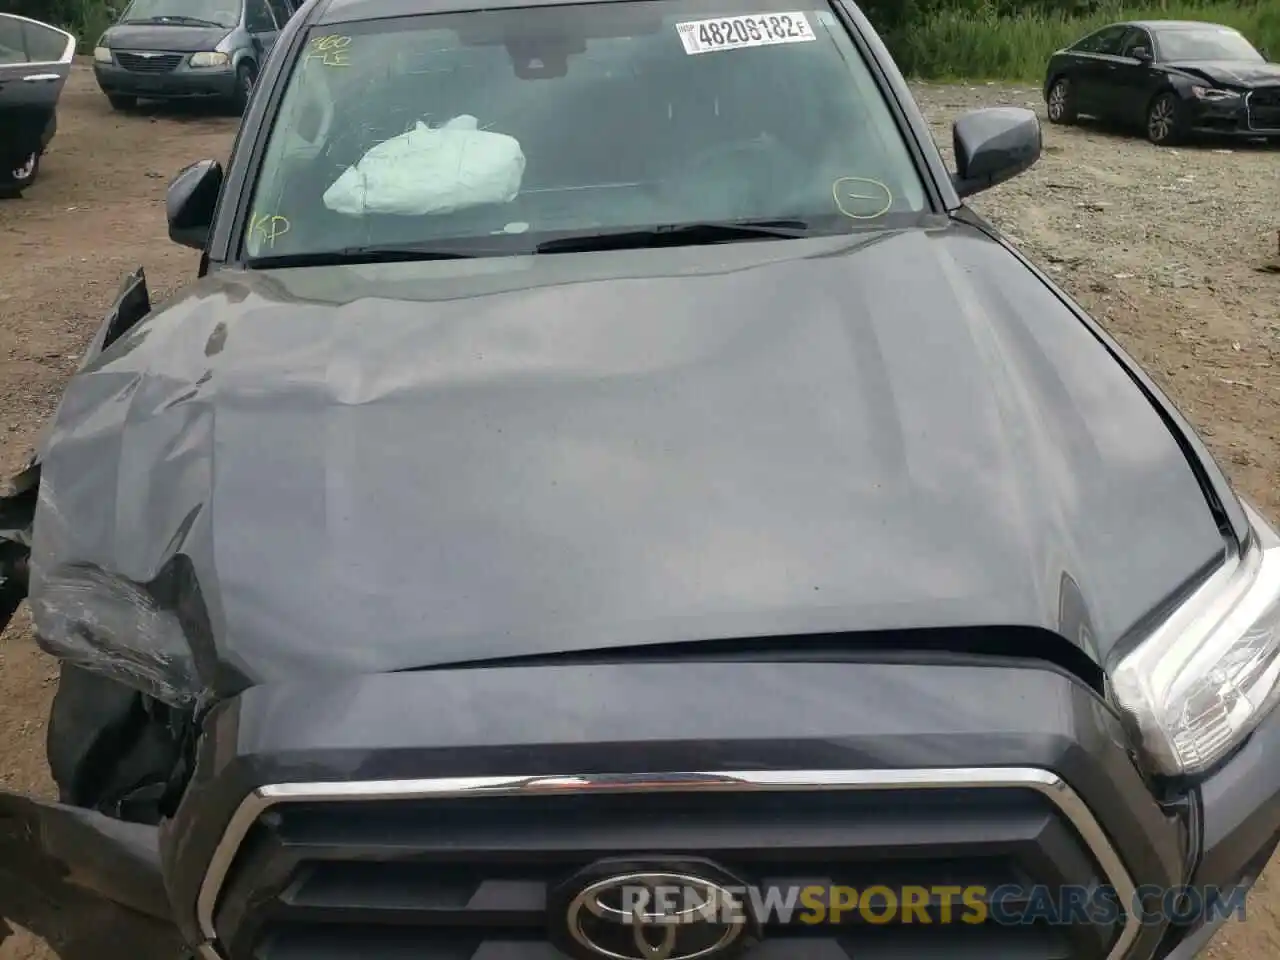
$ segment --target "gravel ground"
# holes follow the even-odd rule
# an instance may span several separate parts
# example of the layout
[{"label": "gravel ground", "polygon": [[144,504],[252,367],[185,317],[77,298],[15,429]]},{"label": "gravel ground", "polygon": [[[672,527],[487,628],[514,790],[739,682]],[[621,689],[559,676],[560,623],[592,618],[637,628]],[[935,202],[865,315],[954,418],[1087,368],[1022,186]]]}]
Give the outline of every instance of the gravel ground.
[{"label": "gravel ground", "polygon": [[[974,206],[995,222],[1111,330],[1193,420],[1240,490],[1276,520],[1280,519],[1280,170],[1280,151],[1237,146],[1162,150],[1100,128],[1046,128],[1046,156],[1027,174],[976,199]],[[61,103],[59,132],[37,184],[23,200],[0,204],[0,468],[10,472],[26,455],[125,272],[144,264],[156,300],[194,275],[197,257],[167,241],[163,217],[164,184],[180,166],[205,156],[226,157],[234,135],[235,119],[188,111],[115,115],[95,88],[88,66],[79,63]],[[33,646],[24,612],[0,638],[0,788],[47,794],[50,788],[43,760],[44,727],[55,669]],[[29,931],[0,929],[0,960],[97,960],[121,954],[91,915],[66,910],[41,931],[56,949]],[[1274,866],[1250,900],[1248,921],[1230,926],[1210,950],[1215,960],[1280,957],[1280,874]],[[950,119],[968,108],[996,105],[1042,106],[1035,89],[993,85],[919,85],[915,90],[942,146],[950,145]]]}]

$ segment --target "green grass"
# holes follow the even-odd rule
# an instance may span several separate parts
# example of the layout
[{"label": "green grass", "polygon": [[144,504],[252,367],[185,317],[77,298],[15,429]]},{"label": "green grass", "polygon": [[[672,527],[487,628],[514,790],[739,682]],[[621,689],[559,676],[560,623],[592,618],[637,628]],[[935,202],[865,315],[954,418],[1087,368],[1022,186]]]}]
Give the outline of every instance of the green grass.
[{"label": "green grass", "polygon": [[[71,30],[76,36],[78,41],[78,52],[83,53],[92,53],[93,48],[102,34],[112,24],[112,18],[103,4],[85,2],[80,7],[78,21]],[[122,11],[124,5],[123,0],[119,6]]]},{"label": "green grass", "polygon": [[[973,79],[1039,82],[1051,53],[1111,21],[1142,18],[1207,20],[1236,27],[1257,46],[1280,58],[1280,0],[1173,0],[1127,3],[1123,0],[863,0],[864,6],[876,20],[883,12],[891,20],[897,12],[912,22],[885,29],[885,39],[903,71],[911,76],[935,80]],[[78,37],[82,53],[90,50],[110,21],[104,0],[0,0],[0,9],[10,8],[64,25]],[[1044,11],[1051,7],[1096,6],[1097,12],[1084,16]],[[1005,16],[997,11],[1021,7],[1034,12]]]},{"label": "green grass", "polygon": [[1041,82],[1049,55],[1099,27],[1123,19],[1182,19],[1210,21],[1237,28],[1258,47],[1267,49],[1273,57],[1280,55],[1280,0],[1263,0],[1255,6],[1227,2],[1195,3],[1170,1],[1163,7],[1157,3],[1110,7],[1089,16],[1077,17],[1050,14],[1005,16],[952,12],[934,13],[918,24],[895,31],[886,38],[902,70],[910,76],[936,80],[972,79]]}]

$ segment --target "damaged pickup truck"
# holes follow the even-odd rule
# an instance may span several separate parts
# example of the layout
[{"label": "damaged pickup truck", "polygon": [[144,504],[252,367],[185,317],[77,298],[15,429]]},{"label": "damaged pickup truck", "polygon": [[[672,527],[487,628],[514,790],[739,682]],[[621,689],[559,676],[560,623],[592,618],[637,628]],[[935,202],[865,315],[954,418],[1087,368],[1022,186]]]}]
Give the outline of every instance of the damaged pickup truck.
[{"label": "damaged pickup truck", "polygon": [[[457,0],[312,0],[287,24],[262,72],[228,164],[205,160],[178,174],[167,198],[170,237],[203,252],[197,282],[153,307],[142,272],[129,277],[30,463],[2,501],[5,619],[27,599],[37,640],[62,666],[47,742],[59,803],[0,797],[12,865],[129,919],[129,939],[102,931],[91,955],[219,960],[811,960],[915,956],[1186,960],[1225,918],[1208,900],[1252,885],[1280,837],[1280,544],[1270,524],[1238,497],[1181,415],[1106,333],[964,201],[1033,165],[1042,150],[1038,119],[1020,108],[977,111],[954,122],[955,170],[948,170],[889,55],[858,8],[841,0],[788,10],[772,0],[500,0],[479,13]],[[867,899],[820,924],[767,908],[813,886]],[[900,922],[871,922],[905,889],[934,891]],[[947,889],[978,911],[955,923]],[[685,908],[646,896],[674,883]]]}]

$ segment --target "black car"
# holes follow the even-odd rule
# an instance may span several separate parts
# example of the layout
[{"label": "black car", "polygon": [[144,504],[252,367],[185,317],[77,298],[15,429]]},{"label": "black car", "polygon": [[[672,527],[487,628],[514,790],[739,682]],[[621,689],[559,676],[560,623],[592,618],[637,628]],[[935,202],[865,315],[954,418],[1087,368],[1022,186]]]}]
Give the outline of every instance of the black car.
[{"label": "black car", "polygon": [[94,71],[97,82],[115,110],[133,109],[138,100],[221,100],[240,113],[244,109],[260,71],[282,28],[296,10],[293,0],[132,0],[118,21],[102,34],[94,50]]},{"label": "black car", "polygon": [[14,14],[0,13],[0,197],[18,195],[37,178],[41,159],[57,130],[56,108],[69,73],[76,46],[75,36],[54,26]]},{"label": "black car", "polygon": [[[30,464],[0,503],[7,608],[27,596],[38,641],[62,663],[47,745],[61,804],[7,798],[13,863],[96,890],[149,931],[177,930],[204,960],[459,958],[664,960],[919,956],[1185,960],[1201,948],[1269,858],[1280,834],[1280,539],[1235,492],[1186,421],[1099,326],[964,201],[1035,163],[1042,135],[1033,111],[1001,107],[958,117],[949,172],[887,51],[857,7],[838,1],[789,10],[773,0],[532,0],[472,7],[462,0],[310,0],[284,30],[251,101],[227,168],[210,159],[183,170],[167,197],[170,237],[202,251],[199,281],[153,308],[141,271],[126,281]],[[847,924],[805,922],[851,893],[864,897]]]},{"label": "black car", "polygon": [[1270,63],[1241,33],[1229,27],[1195,21],[1141,21],[1110,25],[1053,54],[1049,62],[1043,87],[1050,121],[1068,125],[1084,114],[1143,128],[1149,140],[1156,145],[1173,145],[1195,134],[1280,140],[1280,64]]}]

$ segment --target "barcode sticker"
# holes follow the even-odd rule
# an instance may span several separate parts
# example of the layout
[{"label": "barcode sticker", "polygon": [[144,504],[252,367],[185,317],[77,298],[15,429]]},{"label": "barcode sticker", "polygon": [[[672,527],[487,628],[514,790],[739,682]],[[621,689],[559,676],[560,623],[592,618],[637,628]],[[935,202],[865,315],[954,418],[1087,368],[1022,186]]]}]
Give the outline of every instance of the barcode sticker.
[{"label": "barcode sticker", "polygon": [[742,15],[677,23],[676,27],[686,53],[691,55],[715,51],[779,44],[814,41],[816,37],[805,14],[798,11],[791,12],[751,15]]}]

